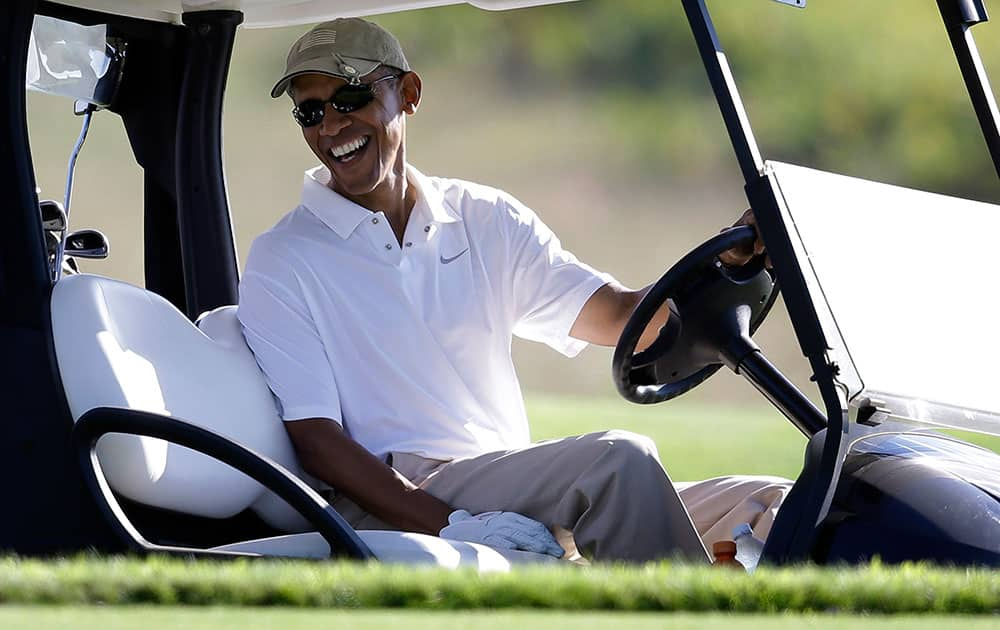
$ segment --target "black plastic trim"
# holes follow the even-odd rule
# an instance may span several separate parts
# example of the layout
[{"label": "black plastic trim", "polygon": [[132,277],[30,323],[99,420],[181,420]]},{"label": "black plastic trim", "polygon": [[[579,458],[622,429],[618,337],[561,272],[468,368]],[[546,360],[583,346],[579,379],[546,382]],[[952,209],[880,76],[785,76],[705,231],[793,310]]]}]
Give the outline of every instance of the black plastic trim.
[{"label": "black plastic trim", "polygon": [[46,253],[27,129],[25,78],[28,43],[36,7],[34,0],[0,3],[0,82],[4,86],[0,102],[0,190],[4,190],[4,201],[0,208],[0,234],[4,235],[0,251],[0,323],[40,330],[44,329],[47,314],[44,305],[50,283]]},{"label": "black plastic trim", "polygon": [[736,367],[735,371],[746,378],[752,384],[788,419],[807,437],[811,437],[826,428],[826,418],[820,410],[764,356],[758,348],[744,357]]},{"label": "black plastic trim", "polygon": [[129,409],[109,408],[95,408],[85,413],[76,423],[72,436],[73,446],[86,484],[106,519],[123,541],[134,551],[141,553],[161,552],[221,557],[244,556],[253,554],[157,545],[147,541],[129,520],[110,487],[97,457],[96,448],[99,438],[108,433],[117,433],[146,436],[165,440],[210,456],[242,472],[272,491],[308,520],[330,545],[332,557],[360,559],[373,559],[374,554],[340,515],[314,491],[280,465],[223,436],[183,420]]},{"label": "black plastic trim", "polygon": [[957,5],[956,8],[963,22],[970,25],[988,21],[988,16],[985,5],[984,0],[952,0],[953,4]]},{"label": "black plastic trim", "polygon": [[242,12],[234,11],[187,12],[182,17],[189,34],[188,57],[180,94],[176,141],[176,184],[179,228],[186,296],[186,313],[193,321],[200,313],[222,306],[237,303],[238,266],[226,191],[222,157],[222,113],[224,90],[237,27],[243,20]]},{"label": "black plastic trim", "polygon": [[704,0],[683,0],[683,6],[723,118],[745,182],[749,184],[762,174],[764,164],[743,103],[738,91],[727,59],[717,35],[710,15]]},{"label": "black plastic trim", "polygon": [[761,564],[783,564],[795,561],[803,562],[812,559],[812,547],[804,552],[795,548],[793,543],[800,538],[799,531],[808,528],[808,521],[801,518],[811,501],[812,489],[817,483],[824,445],[826,441],[826,430],[822,430],[813,436],[807,444],[804,455],[803,466],[793,486],[784,500],[767,538],[761,557]]},{"label": "black plastic trim", "polygon": [[785,224],[782,199],[773,174],[765,174],[746,186],[746,193],[755,214],[758,228],[767,245],[777,278],[781,284],[787,310],[801,348],[809,361],[824,404],[827,429],[816,434],[807,450],[808,465],[797,483],[795,508],[780,511],[766,549],[768,561],[781,563],[807,561],[816,539],[819,524],[826,516],[836,491],[841,469],[847,448],[845,437],[850,428],[846,395],[836,381],[839,367],[829,356],[831,346],[825,334],[822,317],[812,296],[803,270],[799,263],[791,239],[792,227]]},{"label": "black plastic trim", "polygon": [[979,0],[937,0],[939,10],[974,109],[980,124],[981,130],[996,171],[1000,176],[1000,112],[984,66],[971,31],[971,26],[988,19],[984,4]]}]

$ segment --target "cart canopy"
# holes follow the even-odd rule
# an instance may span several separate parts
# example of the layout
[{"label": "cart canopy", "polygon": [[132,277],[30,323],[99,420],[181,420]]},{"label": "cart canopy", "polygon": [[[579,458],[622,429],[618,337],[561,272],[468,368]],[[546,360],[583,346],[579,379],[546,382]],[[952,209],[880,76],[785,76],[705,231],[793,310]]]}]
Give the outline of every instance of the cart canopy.
[{"label": "cart canopy", "polygon": [[132,17],[171,23],[180,23],[182,14],[186,12],[214,10],[239,10],[245,15],[244,25],[250,27],[275,27],[319,22],[339,17],[361,16],[430,7],[466,3],[483,9],[500,10],[566,2],[572,0],[470,0],[466,2],[459,0],[66,0],[58,4]]}]

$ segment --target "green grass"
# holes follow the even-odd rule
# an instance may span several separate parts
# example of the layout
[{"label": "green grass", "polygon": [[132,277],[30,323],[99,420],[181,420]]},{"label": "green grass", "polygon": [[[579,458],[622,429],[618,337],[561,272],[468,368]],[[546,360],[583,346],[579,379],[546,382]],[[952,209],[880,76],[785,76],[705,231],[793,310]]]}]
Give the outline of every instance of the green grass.
[{"label": "green grass", "polygon": [[680,400],[653,406],[634,405],[621,399],[531,395],[526,399],[532,430],[532,439],[538,440],[610,429],[625,429],[651,437],[656,442],[662,461],[673,479],[679,481],[700,479],[727,474],[770,474],[795,478],[802,467],[805,439],[782,415],[761,406],[705,405]]},{"label": "green grass", "polygon": [[[0,627],[11,629],[61,628],[110,630],[157,629],[212,630],[222,627],[257,628],[280,628],[284,630],[347,628],[354,630],[384,630],[388,628],[411,630],[505,630],[514,627],[524,630],[570,628],[577,630],[594,630],[612,627],[622,630],[641,630],[668,627],[681,630],[748,630],[752,629],[797,630],[801,628],[844,630],[875,628],[886,630],[935,630],[956,622],[954,617],[932,616],[901,616],[883,617],[840,615],[750,615],[673,613],[659,614],[578,613],[525,611],[483,612],[374,611],[254,610],[129,607],[110,609],[71,607],[48,609],[33,607],[0,608]],[[976,630],[996,627],[996,620],[985,618],[961,618],[961,625],[967,630]]]},{"label": "green grass", "polygon": [[469,570],[456,571],[371,564],[289,561],[194,562],[173,558],[127,559],[83,557],[49,562],[9,558],[0,560],[0,605],[81,605],[264,606],[346,609],[371,608],[402,608],[428,610],[525,609],[580,611],[769,613],[789,612],[994,614],[1000,610],[1000,581],[994,571],[933,568],[925,565],[884,566],[877,564],[859,568],[763,568],[751,575],[720,569],[663,563],[638,567],[525,567],[508,574],[479,575]]},{"label": "green grass", "polygon": [[[625,429],[649,436],[656,442],[662,461],[673,479],[677,481],[700,479],[729,474],[771,474],[795,479],[801,470],[806,440],[783,416],[764,403],[739,406],[695,403],[682,399],[658,405],[644,406],[631,404],[619,399],[536,395],[526,397],[533,439],[538,440],[614,428]],[[1000,451],[1000,437],[960,431],[945,432],[995,451]]]}]

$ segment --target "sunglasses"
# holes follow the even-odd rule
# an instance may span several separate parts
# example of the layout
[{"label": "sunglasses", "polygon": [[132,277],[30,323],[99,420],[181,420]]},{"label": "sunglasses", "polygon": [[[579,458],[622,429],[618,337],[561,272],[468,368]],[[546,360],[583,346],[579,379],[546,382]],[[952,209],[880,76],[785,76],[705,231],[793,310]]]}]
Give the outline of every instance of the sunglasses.
[{"label": "sunglasses", "polygon": [[402,75],[388,75],[367,83],[358,83],[345,85],[336,91],[329,100],[315,99],[308,99],[296,105],[292,110],[292,115],[301,127],[306,128],[316,126],[323,121],[325,114],[325,107],[328,102],[337,111],[341,113],[349,113],[361,109],[373,101],[375,97],[375,84],[397,78]]}]

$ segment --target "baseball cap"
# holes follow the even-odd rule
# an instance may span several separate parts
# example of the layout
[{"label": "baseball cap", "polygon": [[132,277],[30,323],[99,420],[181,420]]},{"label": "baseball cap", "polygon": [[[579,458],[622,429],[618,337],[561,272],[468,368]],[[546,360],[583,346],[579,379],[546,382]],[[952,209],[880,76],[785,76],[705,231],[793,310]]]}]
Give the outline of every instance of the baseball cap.
[{"label": "baseball cap", "polygon": [[316,25],[292,45],[287,58],[285,72],[271,90],[271,97],[276,98],[288,91],[293,78],[305,74],[322,74],[345,79],[351,82],[358,81],[381,65],[386,65],[407,72],[411,70],[398,41],[391,33],[374,23],[358,18],[340,18]]}]

